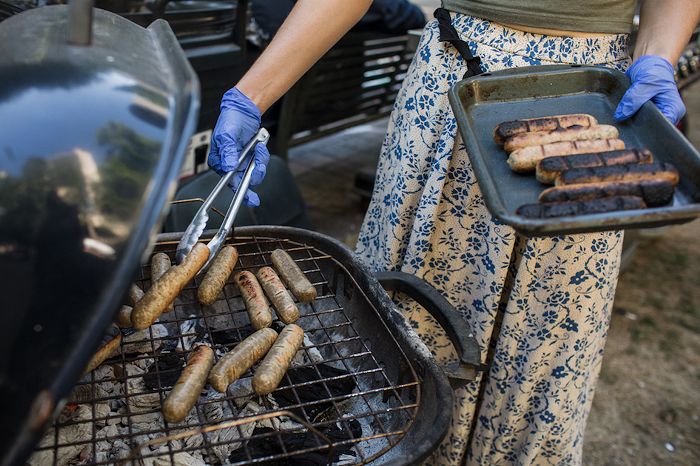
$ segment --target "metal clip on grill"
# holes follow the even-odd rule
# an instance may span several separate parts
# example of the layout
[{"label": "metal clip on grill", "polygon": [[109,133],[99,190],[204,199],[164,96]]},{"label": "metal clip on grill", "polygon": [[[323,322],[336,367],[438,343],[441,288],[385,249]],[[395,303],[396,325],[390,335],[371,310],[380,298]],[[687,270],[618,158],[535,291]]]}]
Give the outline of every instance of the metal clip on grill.
[{"label": "metal clip on grill", "polygon": [[186,256],[198,241],[206,226],[209,216],[209,210],[223,190],[227,186],[238,169],[248,157],[248,164],[240,184],[233,197],[229,208],[217,233],[207,244],[210,251],[209,258],[199,273],[207,269],[211,261],[215,256],[231,230],[233,223],[250,183],[255,164],[254,149],[257,143],[267,144],[269,137],[269,132],[264,128],[260,128],[256,134],[246,145],[241,152],[236,169],[225,174],[213,189],[188,226],[176,250],[176,260],[179,264]]}]

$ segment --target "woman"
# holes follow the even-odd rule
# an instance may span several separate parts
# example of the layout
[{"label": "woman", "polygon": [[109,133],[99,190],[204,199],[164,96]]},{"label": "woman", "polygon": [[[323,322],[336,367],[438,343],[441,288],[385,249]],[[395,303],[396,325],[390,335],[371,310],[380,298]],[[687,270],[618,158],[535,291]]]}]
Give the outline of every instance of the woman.
[{"label": "woman", "polygon": [[[444,28],[453,27],[459,38],[479,60],[466,61],[457,49],[463,43],[441,41],[438,21],[428,23],[393,111],[379,161],[375,190],[358,241],[357,252],[373,270],[401,270],[426,278],[460,310],[477,337],[489,368],[478,381],[456,391],[452,427],[428,464],[580,464],[584,430],[601,362],[619,268],[622,232],[610,232],[550,238],[527,238],[495,220],[485,207],[448,101],[447,90],[471,69],[477,72],[524,66],[562,63],[593,64],[625,70],[631,62],[626,45],[635,5],[634,0],[590,2],[556,2],[556,12],[548,11],[545,2],[471,1],[445,0],[440,15]],[[222,114],[214,134],[210,165],[221,172],[222,163],[253,134],[243,126],[257,129],[255,118],[275,101],[364,13],[369,1],[300,0],[263,56],[222,102]],[[617,109],[616,118],[629,118],[646,100],[652,100],[674,124],[685,112],[673,79],[673,68],[700,17],[700,3],[693,0],[646,0],[642,5],[634,65],[628,72],[634,84]],[[406,315],[440,362],[455,357],[442,332],[415,305],[401,302]]]}]

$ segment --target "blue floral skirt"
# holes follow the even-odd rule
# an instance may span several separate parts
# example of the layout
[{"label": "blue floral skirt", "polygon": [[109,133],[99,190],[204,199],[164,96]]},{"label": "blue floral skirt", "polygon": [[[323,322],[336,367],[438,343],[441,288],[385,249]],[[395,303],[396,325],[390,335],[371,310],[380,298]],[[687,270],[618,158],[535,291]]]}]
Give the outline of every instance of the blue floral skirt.
[{"label": "blue floral skirt", "polygon": [[[373,196],[361,230],[356,251],[372,270],[399,270],[422,277],[439,289],[467,320],[482,348],[482,358],[490,367],[477,381],[456,391],[452,423],[448,434],[427,464],[521,465],[557,465],[580,464],[584,431],[600,369],[618,274],[623,233],[610,232],[527,239],[493,218],[485,205],[448,100],[448,89],[465,75],[465,62],[453,46],[440,42],[437,21],[429,22],[393,110],[381,153]],[[480,59],[483,71],[544,64],[594,64],[623,70],[630,64],[625,34],[583,39],[545,36],[522,32],[464,15],[452,14],[452,24]],[[443,365],[457,358],[444,332],[426,312],[411,301],[398,296],[399,306],[435,357]]]}]

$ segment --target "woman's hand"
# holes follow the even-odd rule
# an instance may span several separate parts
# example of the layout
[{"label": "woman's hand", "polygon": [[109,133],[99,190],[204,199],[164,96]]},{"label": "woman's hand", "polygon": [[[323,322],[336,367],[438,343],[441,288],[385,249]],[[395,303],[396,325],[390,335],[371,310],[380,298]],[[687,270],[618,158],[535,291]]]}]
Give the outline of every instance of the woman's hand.
[{"label": "woman's hand", "polygon": [[[244,146],[256,135],[261,123],[261,112],[252,101],[235,87],[225,94],[222,100],[220,110],[221,112],[212,135],[211,146],[208,161],[209,166],[221,176],[237,168],[240,154]],[[256,144],[254,160],[255,166],[249,188],[253,188],[262,182],[270,156],[268,149],[264,144]],[[257,194],[248,188],[243,202],[250,207],[260,206],[260,200]],[[243,163],[234,176],[230,185],[232,189],[237,190],[246,167]]]}]

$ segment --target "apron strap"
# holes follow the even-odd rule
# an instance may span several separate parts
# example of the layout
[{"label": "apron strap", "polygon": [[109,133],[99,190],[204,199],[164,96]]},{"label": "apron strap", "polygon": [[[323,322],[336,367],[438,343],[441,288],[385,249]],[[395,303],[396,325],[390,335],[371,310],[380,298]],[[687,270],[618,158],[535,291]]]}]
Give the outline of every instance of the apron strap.
[{"label": "apron strap", "polygon": [[439,8],[435,10],[434,15],[438,22],[440,34],[439,40],[442,42],[448,42],[455,47],[466,62],[468,68],[463,78],[465,79],[471,76],[482,74],[483,72],[480,68],[480,57],[473,56],[468,43],[460,39],[458,33],[452,25],[449,11],[443,8]]}]

